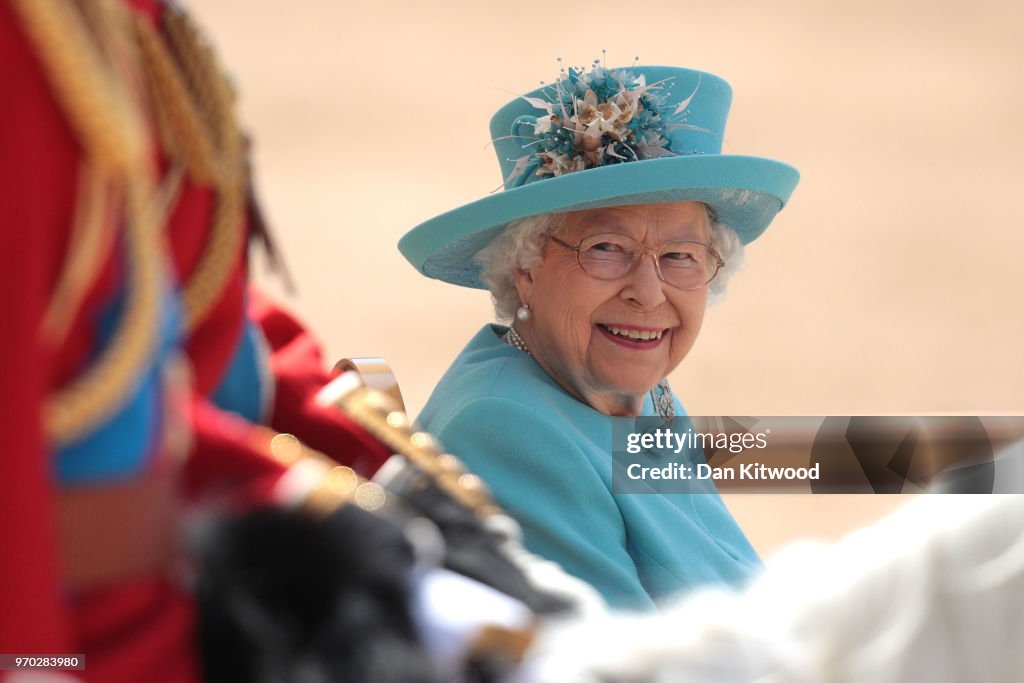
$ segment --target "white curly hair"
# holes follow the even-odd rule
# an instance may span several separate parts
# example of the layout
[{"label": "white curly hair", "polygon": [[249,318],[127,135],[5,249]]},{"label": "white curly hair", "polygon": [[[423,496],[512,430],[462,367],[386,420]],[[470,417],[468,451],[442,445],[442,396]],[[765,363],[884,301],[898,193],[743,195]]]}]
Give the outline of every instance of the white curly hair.
[{"label": "white curly hair", "polygon": [[[541,263],[543,248],[547,238],[563,227],[566,214],[549,214],[526,217],[512,222],[483,249],[479,251],[474,260],[481,268],[481,276],[492,295],[496,318],[501,322],[510,321],[521,304],[516,286],[516,270],[521,269],[527,270]],[[736,232],[727,225],[717,222],[710,208],[706,207],[711,228],[711,244],[721,257],[725,264],[709,286],[709,303],[718,302],[724,295],[728,281],[741,265],[743,257],[743,246]]]}]

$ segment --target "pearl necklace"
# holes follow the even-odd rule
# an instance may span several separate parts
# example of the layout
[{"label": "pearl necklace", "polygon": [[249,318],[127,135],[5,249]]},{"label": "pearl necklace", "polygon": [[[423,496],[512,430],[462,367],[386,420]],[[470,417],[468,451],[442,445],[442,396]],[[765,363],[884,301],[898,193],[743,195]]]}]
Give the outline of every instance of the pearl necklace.
[{"label": "pearl necklace", "polygon": [[532,355],[523,339],[514,328],[510,326],[507,332],[502,339],[508,344],[514,348],[523,352],[532,357]]}]

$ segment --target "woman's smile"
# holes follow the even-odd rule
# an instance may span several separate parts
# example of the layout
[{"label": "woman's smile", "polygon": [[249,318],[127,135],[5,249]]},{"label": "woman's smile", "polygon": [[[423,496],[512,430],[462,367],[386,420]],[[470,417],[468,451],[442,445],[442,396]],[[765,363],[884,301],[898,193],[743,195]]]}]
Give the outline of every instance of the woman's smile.
[{"label": "woman's smile", "polygon": [[603,336],[613,343],[626,348],[636,350],[651,350],[656,348],[666,341],[671,330],[670,328],[659,328],[643,327],[620,324],[608,324],[598,323],[594,326]]}]

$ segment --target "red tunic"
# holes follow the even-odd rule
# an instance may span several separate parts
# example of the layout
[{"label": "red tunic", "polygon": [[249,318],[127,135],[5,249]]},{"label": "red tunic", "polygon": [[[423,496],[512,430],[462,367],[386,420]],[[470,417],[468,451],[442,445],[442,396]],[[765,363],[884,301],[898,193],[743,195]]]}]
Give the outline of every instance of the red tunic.
[{"label": "red tunic", "polygon": [[[64,332],[50,337],[41,330],[78,241],[73,233],[81,165],[88,153],[21,18],[10,3],[0,3],[0,86],[4,95],[0,110],[0,247],[7,260],[0,273],[7,322],[0,340],[0,412],[7,448],[0,460],[0,479],[6,490],[0,498],[0,653],[86,654],[85,680],[109,682],[151,680],[184,682],[198,680],[192,598],[167,564],[155,570],[82,586],[69,579],[67,538],[62,536],[61,506],[69,490],[54,466],[57,447],[47,429],[44,415],[51,396],[90,370],[104,350],[101,315],[123,291],[133,265],[118,219],[109,221],[115,237],[105,243],[86,281],[77,285],[73,308],[62,317]],[[181,473],[156,468],[167,436],[183,437],[172,421],[159,421],[141,470],[128,473],[127,478],[171,476],[183,500],[211,490],[226,491],[247,502],[259,501],[283,470],[252,437],[253,425],[214,406],[211,397],[239,343],[244,323],[252,320],[261,327],[271,350],[267,372],[273,379],[275,400],[269,426],[298,435],[305,443],[370,476],[390,452],[340,412],[315,405],[312,397],[329,380],[316,344],[305,329],[290,316],[254,294],[246,295],[247,239],[242,239],[216,300],[187,336],[175,342],[192,363],[192,395],[174,405],[193,432],[191,452]],[[163,229],[171,280],[163,284],[172,290],[188,280],[207,245],[215,196],[211,188],[186,180]],[[133,10],[155,23],[163,6],[152,0],[133,0]],[[151,130],[153,164],[166,173],[167,155]],[[154,355],[136,371],[160,369],[167,357]]]}]

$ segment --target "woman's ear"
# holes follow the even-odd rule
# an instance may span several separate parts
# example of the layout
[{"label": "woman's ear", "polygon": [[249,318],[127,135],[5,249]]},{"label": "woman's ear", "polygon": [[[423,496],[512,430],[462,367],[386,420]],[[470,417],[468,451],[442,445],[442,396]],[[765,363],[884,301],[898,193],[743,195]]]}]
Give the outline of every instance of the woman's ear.
[{"label": "woman's ear", "polygon": [[532,274],[528,269],[522,268],[516,268],[515,273],[515,284],[519,298],[520,303],[529,305],[532,300],[532,293],[534,282]]}]

